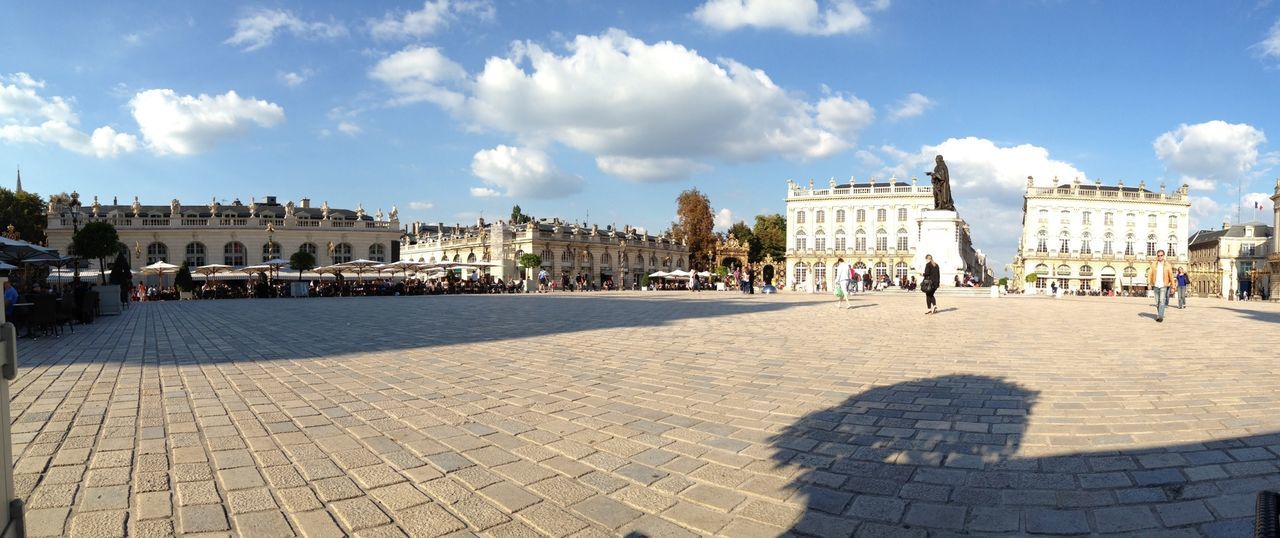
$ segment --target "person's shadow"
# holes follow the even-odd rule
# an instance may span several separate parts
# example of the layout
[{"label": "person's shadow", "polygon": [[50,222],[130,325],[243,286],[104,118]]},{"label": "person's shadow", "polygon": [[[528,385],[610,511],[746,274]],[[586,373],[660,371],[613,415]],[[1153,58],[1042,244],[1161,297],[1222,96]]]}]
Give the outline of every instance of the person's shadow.
[{"label": "person's shadow", "polygon": [[791,534],[821,536],[906,536],[938,533],[985,534],[997,533],[1030,534],[1148,533],[1183,527],[1213,536],[1252,535],[1253,496],[1260,490],[1280,487],[1276,471],[1277,454],[1260,447],[1280,446],[1280,434],[1139,450],[1080,453],[1038,458],[1016,458],[1039,393],[1000,379],[980,376],[953,375],[910,381],[872,389],[851,397],[838,405],[808,414],[771,438],[775,464],[800,469],[790,479],[791,501],[804,503],[804,512],[790,529]]}]

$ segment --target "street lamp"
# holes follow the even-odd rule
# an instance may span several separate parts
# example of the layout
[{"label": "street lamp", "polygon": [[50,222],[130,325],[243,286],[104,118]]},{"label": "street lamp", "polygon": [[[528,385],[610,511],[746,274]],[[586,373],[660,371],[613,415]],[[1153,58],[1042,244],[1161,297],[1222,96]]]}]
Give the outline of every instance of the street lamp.
[{"label": "street lamp", "polygon": [[629,282],[627,278],[628,274],[629,259],[626,256],[626,240],[619,240],[620,257],[619,262],[620,262],[622,275],[621,284],[618,289],[624,289],[629,286]]},{"label": "street lamp", "polygon": [[[74,191],[71,194],[71,200],[69,204],[70,212],[70,216],[73,226],[73,234],[72,238],[74,243],[75,236],[78,235],[78,228],[81,204],[78,193]],[[78,253],[72,258],[73,266],[73,283],[78,285],[80,280],[80,263]]]}]

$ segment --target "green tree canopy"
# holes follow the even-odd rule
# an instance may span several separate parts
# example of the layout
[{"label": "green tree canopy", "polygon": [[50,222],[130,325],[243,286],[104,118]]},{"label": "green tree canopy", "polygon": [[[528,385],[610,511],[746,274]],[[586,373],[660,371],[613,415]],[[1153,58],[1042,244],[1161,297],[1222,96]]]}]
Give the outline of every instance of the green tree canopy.
[{"label": "green tree canopy", "polygon": [[539,255],[532,253],[525,253],[520,257],[518,261],[521,267],[527,268],[529,269],[541,266],[542,262],[541,258]]},{"label": "green tree canopy", "polygon": [[[0,187],[0,233],[5,232],[10,224],[14,226],[15,230],[19,235],[19,239],[40,245],[45,239],[45,230],[47,222],[45,212],[45,204],[42,198],[35,193],[23,192],[19,193]],[[53,248],[63,249],[66,245],[53,245]]]},{"label": "green tree canopy", "polygon": [[776,259],[781,259],[785,256],[786,248],[786,218],[782,214],[756,215],[749,255],[754,263],[770,256]]},{"label": "green tree canopy", "polygon": [[95,221],[84,224],[74,236],[72,247],[74,255],[84,258],[99,259],[100,279],[102,283],[106,283],[104,267],[106,267],[105,259],[121,250],[118,234],[113,225],[104,221]]},{"label": "green tree canopy", "polygon": [[302,278],[302,272],[312,269],[316,267],[316,260],[314,255],[306,251],[299,250],[290,256],[289,263],[291,268],[300,274],[298,278],[300,282]]},{"label": "green tree canopy", "polygon": [[186,292],[190,292],[195,289],[195,282],[191,274],[188,262],[184,261],[180,267],[175,277],[174,282],[175,287],[180,291]]},{"label": "green tree canopy", "polygon": [[511,216],[511,224],[521,224],[529,222],[532,218],[530,216],[523,213],[519,205],[513,205]]}]

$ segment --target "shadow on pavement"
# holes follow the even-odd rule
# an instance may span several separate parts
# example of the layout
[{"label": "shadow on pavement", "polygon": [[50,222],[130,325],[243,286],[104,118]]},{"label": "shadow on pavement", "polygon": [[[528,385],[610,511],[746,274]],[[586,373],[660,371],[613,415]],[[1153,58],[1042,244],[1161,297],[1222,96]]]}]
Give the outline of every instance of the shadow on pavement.
[{"label": "shadow on pavement", "polygon": [[998,378],[954,375],[912,381],[868,390],[832,407],[806,415],[772,438],[775,464],[798,467],[788,486],[806,507],[791,533],[816,536],[922,536],[935,533],[1024,534],[1153,533],[1176,529],[1215,536],[1252,536],[1254,499],[1258,491],[1279,488],[1280,434],[1275,434],[1139,450],[1088,452],[1041,458],[1017,457],[1038,393]]},{"label": "shadow on pavement", "polygon": [[1255,320],[1273,323],[1280,323],[1280,312],[1271,312],[1239,308],[1225,307],[1213,307],[1217,309],[1230,311]]}]

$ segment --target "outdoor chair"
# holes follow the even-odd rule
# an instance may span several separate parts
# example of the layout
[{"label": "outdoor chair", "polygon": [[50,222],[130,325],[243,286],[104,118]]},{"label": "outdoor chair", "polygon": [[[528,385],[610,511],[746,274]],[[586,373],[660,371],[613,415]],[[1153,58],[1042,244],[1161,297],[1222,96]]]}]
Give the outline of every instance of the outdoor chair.
[{"label": "outdoor chair", "polygon": [[87,291],[84,295],[79,307],[79,313],[81,324],[92,323],[96,317],[98,310],[99,296],[99,292],[95,291]]},{"label": "outdoor chair", "polygon": [[75,302],[72,297],[69,295],[57,303],[56,323],[60,326],[65,325],[74,333],[74,328],[72,324],[76,319],[78,314]]},{"label": "outdoor chair", "polygon": [[51,327],[57,336],[59,330],[57,322],[57,303],[54,297],[46,296],[34,297],[30,326],[31,330],[40,329],[47,335]]}]

